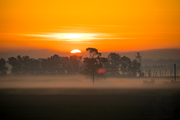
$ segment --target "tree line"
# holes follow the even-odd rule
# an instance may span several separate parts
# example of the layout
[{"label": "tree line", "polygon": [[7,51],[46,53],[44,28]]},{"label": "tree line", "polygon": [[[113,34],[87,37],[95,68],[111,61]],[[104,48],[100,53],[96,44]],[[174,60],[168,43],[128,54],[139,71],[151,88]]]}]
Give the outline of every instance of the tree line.
[{"label": "tree line", "polygon": [[[82,58],[82,56],[74,55],[73,55],[69,57],[62,57],[56,54],[50,57],[46,58],[33,59],[28,56],[22,56],[22,58],[19,54],[17,57],[12,57],[8,58],[8,61],[5,61],[2,57],[0,60],[0,75],[6,75],[8,70],[7,66],[6,68],[6,63],[8,63],[12,66],[11,70],[11,74],[16,75],[68,75],[78,75],[76,74],[90,75],[94,74],[96,76],[116,76],[114,77],[127,76],[138,77],[143,76],[143,73],[140,68],[141,64],[136,61],[138,60],[132,60],[129,58],[125,56],[121,57],[122,56],[117,53],[111,53],[106,57],[102,57],[102,54],[98,52],[99,51],[95,48],[88,48],[85,50],[89,52],[89,57]],[[100,74],[96,72],[96,70],[101,68],[105,68],[106,72]]]}]

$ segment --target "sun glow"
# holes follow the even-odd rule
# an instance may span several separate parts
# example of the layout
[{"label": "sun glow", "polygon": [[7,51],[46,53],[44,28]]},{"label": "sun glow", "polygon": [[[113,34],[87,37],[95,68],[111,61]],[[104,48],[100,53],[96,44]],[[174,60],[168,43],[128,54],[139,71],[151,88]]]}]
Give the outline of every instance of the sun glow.
[{"label": "sun glow", "polygon": [[75,49],[70,52],[72,53],[81,53],[81,51],[77,49]]},{"label": "sun glow", "polygon": [[98,33],[55,33],[51,34],[24,34],[24,35],[29,37],[30,36],[34,38],[34,37],[38,37],[40,41],[41,38],[43,38],[43,40],[56,41],[66,41],[79,42],[86,41],[90,41],[94,39],[102,39],[100,38],[104,36],[105,35]]},{"label": "sun glow", "polygon": [[85,35],[81,34],[68,34],[63,37],[66,39],[77,38],[81,38]]},{"label": "sun glow", "polygon": [[67,41],[88,41],[96,38],[94,37],[98,35],[97,34],[89,33],[55,33],[57,34],[53,34],[52,37],[57,38],[55,39],[63,40],[63,39]]}]

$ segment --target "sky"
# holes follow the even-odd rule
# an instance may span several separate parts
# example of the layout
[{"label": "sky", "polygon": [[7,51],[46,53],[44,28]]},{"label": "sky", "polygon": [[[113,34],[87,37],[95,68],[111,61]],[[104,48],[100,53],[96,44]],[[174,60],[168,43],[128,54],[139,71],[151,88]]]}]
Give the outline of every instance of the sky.
[{"label": "sky", "polygon": [[0,52],[18,50],[41,49],[50,49],[65,52],[69,52],[74,49],[78,49],[84,52],[89,47],[97,48],[100,51],[135,51],[151,49],[180,49],[180,0],[37,0],[0,0]]}]

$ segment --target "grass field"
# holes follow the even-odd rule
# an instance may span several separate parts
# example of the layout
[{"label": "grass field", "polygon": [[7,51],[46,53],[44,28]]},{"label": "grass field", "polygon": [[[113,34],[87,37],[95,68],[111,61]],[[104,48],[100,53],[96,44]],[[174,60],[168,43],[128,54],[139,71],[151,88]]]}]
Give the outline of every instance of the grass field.
[{"label": "grass field", "polygon": [[[180,120],[180,88],[176,87],[161,87],[163,88],[154,87],[150,88],[142,87],[138,88],[138,87],[133,88],[133,87],[122,88],[112,87],[100,87],[102,88],[94,87],[64,88],[49,88],[45,87],[35,88],[30,87],[28,88],[12,88],[3,88],[0,84],[0,120],[57,120],[75,120],[73,119],[82,120],[90,120],[94,119],[101,120],[110,120],[114,119],[125,120]],[[1,83],[5,84],[4,81],[0,81]]]},{"label": "grass field", "polygon": [[[44,119],[48,120],[61,119],[96,119],[100,120],[109,119],[113,119],[130,120],[134,119],[145,120],[160,120],[158,119],[167,120],[175,120],[179,118],[180,108],[180,90],[174,89],[52,89],[39,89],[0,89],[0,116],[1,120],[27,120]],[[56,91],[56,94],[51,94],[47,93],[47,91]],[[71,90],[73,93],[77,93],[81,91],[79,94],[71,94]],[[11,92],[16,90],[16,93]],[[61,94],[57,94],[58,92]]]}]

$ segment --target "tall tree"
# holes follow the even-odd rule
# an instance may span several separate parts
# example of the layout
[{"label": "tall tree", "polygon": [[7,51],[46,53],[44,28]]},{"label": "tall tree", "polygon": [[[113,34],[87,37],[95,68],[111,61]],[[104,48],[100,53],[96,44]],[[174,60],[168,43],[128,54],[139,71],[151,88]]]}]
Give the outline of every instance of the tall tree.
[{"label": "tall tree", "polygon": [[90,56],[89,58],[87,57],[85,57],[83,62],[85,65],[84,73],[88,75],[92,75],[93,77],[93,82],[94,80],[95,70],[99,68],[102,68],[103,67],[105,62],[107,62],[107,59],[103,57],[101,57],[101,52],[100,54],[96,48],[87,48],[86,51],[88,51]]},{"label": "tall tree", "polygon": [[85,57],[83,63],[84,61],[85,67],[85,72],[84,70],[85,74],[91,74],[89,75],[94,74],[94,70],[95,66],[98,62],[97,60],[101,55],[102,54],[97,52],[99,51],[95,48],[87,48],[86,51],[88,51],[90,56],[89,57]]}]

